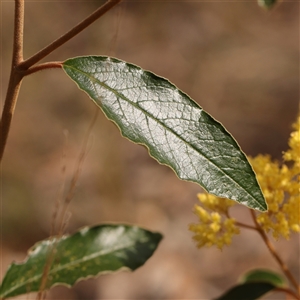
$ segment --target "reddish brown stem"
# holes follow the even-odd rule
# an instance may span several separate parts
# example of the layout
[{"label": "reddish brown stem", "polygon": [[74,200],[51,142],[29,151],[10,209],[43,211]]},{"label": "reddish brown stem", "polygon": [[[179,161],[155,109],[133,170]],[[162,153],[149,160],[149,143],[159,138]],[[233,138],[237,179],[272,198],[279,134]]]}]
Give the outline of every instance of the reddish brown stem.
[{"label": "reddish brown stem", "polygon": [[52,52],[58,48],[78,34],[94,22],[113,7],[123,0],[110,0],[107,2],[93,13],[85,19],[62,36],[38,52],[31,57],[21,63],[20,66],[21,68],[26,70],[38,62]]},{"label": "reddish brown stem", "polygon": [[47,69],[59,68],[63,68],[62,67],[63,62],[46,62],[48,63],[44,63],[34,66],[23,72],[22,71],[23,76],[26,76],[34,73],[40,71]]},{"label": "reddish brown stem", "polygon": [[24,0],[15,0],[15,9],[14,30],[13,51],[12,66],[13,68],[17,66],[18,64],[22,62],[23,58],[23,40],[24,20]]},{"label": "reddish brown stem", "polygon": [[8,136],[21,84],[23,77],[41,70],[52,68],[62,68],[62,62],[53,62],[45,63],[34,67],[32,66],[61,46],[86,28],[94,22],[113,7],[123,0],[110,0],[81,22],[76,26],[59,38],[35,54],[27,60],[23,60],[23,39],[24,17],[24,0],[15,0],[15,14],[14,25],[13,48],[13,55],[11,71],[9,83],[0,123],[0,161],[1,163]]},{"label": "reddish brown stem", "polygon": [[239,222],[236,222],[234,223],[240,227],[242,227],[253,230],[257,230],[257,228],[253,226],[249,225]]},{"label": "reddish brown stem", "polygon": [[18,65],[22,62],[23,58],[23,39],[24,17],[24,0],[16,0],[15,3],[14,36],[13,34],[13,53],[11,70],[8,88],[0,122],[0,161],[1,163],[4,151],[7,140],[10,127],[16,104],[22,80],[23,76],[17,69]]},{"label": "reddish brown stem", "polygon": [[266,233],[265,232],[257,222],[255,214],[253,210],[249,210],[251,211],[251,215],[256,226],[258,233],[259,233],[270,252],[275,259],[279,265],[283,272],[289,280],[291,284],[295,287],[298,293],[297,299],[300,299],[300,288],[297,282],[297,281],[289,270],[287,266],[276,251],[275,247],[273,245],[270,241]]}]

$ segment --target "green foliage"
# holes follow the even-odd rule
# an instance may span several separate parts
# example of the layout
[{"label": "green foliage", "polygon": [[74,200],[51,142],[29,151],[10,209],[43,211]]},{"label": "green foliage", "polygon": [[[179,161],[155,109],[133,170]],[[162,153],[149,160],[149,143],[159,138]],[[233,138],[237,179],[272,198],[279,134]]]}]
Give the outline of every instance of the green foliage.
[{"label": "green foliage", "polygon": [[241,279],[241,283],[233,287],[215,300],[229,300],[238,299],[249,300],[253,300],[257,299],[265,294],[278,287],[281,287],[285,285],[285,281],[283,277],[279,274],[269,270],[260,269],[256,269],[248,272],[243,275]]},{"label": "green foliage", "polygon": [[184,93],[166,79],[157,76],[134,65],[112,58],[100,56],[88,56],[69,59],[63,63],[63,67],[67,74],[77,83],[78,87],[87,93],[91,98],[103,111],[108,118],[115,122],[124,136],[134,142],[145,145],[149,150],[150,155],[159,162],[172,168],[181,179],[197,182],[210,193],[218,196],[235,200],[254,209],[265,211],[267,207],[254,173],[246,157],[234,139],[219,122],[215,120]]},{"label": "green foliage", "polygon": [[[45,240],[38,243],[31,249],[25,262],[19,264],[13,263],[7,272],[0,288],[0,297],[5,298],[20,295],[29,292],[39,291],[43,278],[47,278],[45,289],[49,289],[51,286],[61,284],[71,286],[80,280],[92,276],[96,276],[100,274],[117,271],[121,269],[126,270],[134,270],[144,264],[156,249],[162,237],[161,234],[148,231],[135,226],[121,225],[101,225],[90,228],[87,227],[70,236],[66,236]],[[47,273],[45,269],[47,265],[50,265]]]},{"label": "green foliage", "polygon": [[279,274],[269,270],[261,269],[255,269],[245,273],[241,279],[241,282],[267,282],[274,285],[278,287],[283,286],[285,285],[285,281],[283,277]]},{"label": "green foliage", "polygon": [[277,0],[258,0],[258,4],[262,7],[267,8],[265,9],[269,9],[273,8],[273,7],[277,2]]},{"label": "green foliage", "polygon": [[[229,198],[254,209],[266,211],[267,205],[253,170],[246,157],[235,140],[220,123],[212,117],[187,95],[167,80],[132,64],[113,58],[101,56],[89,56],[72,58],[62,62],[49,62],[36,65],[42,59],[87,27],[121,0],[109,1],[71,30],[27,60],[23,61],[23,21],[24,1],[16,1],[16,6],[12,72],[4,108],[4,113],[0,123],[4,138],[1,144],[1,159],[3,154],[18,93],[23,77],[47,68],[63,68],[67,75],[88,95],[110,120],[116,124],[123,136],[135,143],[146,146],[150,155],[160,163],[169,166],[181,179],[198,183],[211,194],[223,198]],[[60,284],[71,286],[80,280],[120,270],[134,270],[144,264],[153,254],[162,238],[161,234],[145,230],[135,226],[105,224],[89,228],[85,228],[72,235],[55,236],[37,243],[30,251],[26,260],[21,263],[12,263],[4,277],[0,290],[0,298],[7,298],[31,292],[43,291]],[[221,296],[216,300],[231,300],[235,299],[254,300],[274,289],[284,287],[285,281],[279,274],[266,270],[253,270],[244,275],[241,282]],[[259,5],[269,9],[274,6],[277,0],[258,0]],[[210,227],[215,233],[220,229],[211,222]],[[215,224],[221,220],[214,212]]]},{"label": "green foliage", "polygon": [[276,287],[272,284],[267,282],[248,282],[243,284],[237,285],[215,300],[231,300],[236,299],[249,300],[253,300],[257,299],[275,288]]}]

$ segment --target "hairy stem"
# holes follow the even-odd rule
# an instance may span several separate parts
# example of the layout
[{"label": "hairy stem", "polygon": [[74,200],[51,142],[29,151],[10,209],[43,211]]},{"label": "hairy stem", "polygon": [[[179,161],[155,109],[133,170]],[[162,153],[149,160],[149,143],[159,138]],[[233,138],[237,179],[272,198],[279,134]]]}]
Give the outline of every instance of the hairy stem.
[{"label": "hairy stem", "polygon": [[272,255],[275,259],[279,265],[283,272],[289,280],[291,284],[295,287],[298,293],[298,299],[300,299],[300,288],[296,280],[290,271],[287,266],[276,251],[275,247],[273,245],[270,241],[266,233],[265,232],[257,222],[255,214],[253,210],[250,210],[251,212],[252,217],[255,224],[258,232],[261,236],[267,247]]},{"label": "hairy stem", "polygon": [[59,68],[63,68],[62,67],[63,62],[46,62],[48,63],[43,63],[32,67],[27,70],[22,72],[23,76],[26,76],[34,73],[40,71],[47,69]]},{"label": "hairy stem", "polygon": [[110,0],[107,2],[93,13],[69,31],[35,54],[31,57],[21,63],[20,66],[21,68],[26,70],[35,64],[61,46],[78,34],[94,22],[113,7],[123,0]]},{"label": "hairy stem", "polygon": [[18,65],[22,62],[23,58],[23,39],[24,17],[24,0],[15,0],[15,15],[14,24],[13,47],[13,53],[11,70],[8,88],[0,122],[0,161],[1,163],[4,151],[7,140],[10,127],[16,104],[22,80],[23,76],[17,69]]},{"label": "hairy stem", "polygon": [[14,30],[13,51],[12,66],[14,67],[21,63],[23,59],[23,41],[24,21],[24,0],[15,0],[15,9]]},{"label": "hairy stem", "polygon": [[3,156],[16,104],[21,84],[23,77],[42,70],[52,68],[62,68],[62,62],[50,62],[41,64],[33,67],[33,65],[61,46],[89,26],[109,10],[122,1],[123,0],[109,0],[102,6],[72,29],[56,40],[38,52],[28,59],[23,60],[23,39],[24,17],[24,0],[15,0],[14,34],[13,37],[13,53],[12,64],[9,83],[2,113],[0,124],[0,163],[2,160]]}]

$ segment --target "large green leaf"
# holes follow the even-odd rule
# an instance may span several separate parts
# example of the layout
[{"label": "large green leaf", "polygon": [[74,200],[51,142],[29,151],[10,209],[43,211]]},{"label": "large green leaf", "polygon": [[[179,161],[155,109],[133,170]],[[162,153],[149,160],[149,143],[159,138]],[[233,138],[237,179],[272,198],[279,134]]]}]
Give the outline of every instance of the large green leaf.
[{"label": "large green leaf", "polygon": [[255,300],[259,298],[277,287],[272,284],[267,282],[248,282],[243,284],[237,285],[232,288],[225,293],[221,296],[214,300]]},{"label": "large green leaf", "polygon": [[52,261],[51,266],[47,274],[47,280],[45,289],[49,289],[52,285],[62,284],[70,286],[79,280],[88,277],[110,272],[116,271],[121,269],[134,270],[144,264],[153,253],[157,247],[162,237],[161,234],[148,231],[135,226],[119,225],[102,225],[89,228],[85,228],[70,236],[64,236],[58,239],[47,240],[37,243],[31,250],[25,262],[19,264],[13,263],[9,268],[4,278],[0,291],[0,297],[5,298],[39,290],[47,262]]},{"label": "large green leaf", "polygon": [[98,56],[88,56],[69,59],[63,63],[63,67],[68,76],[77,83],[80,89],[86,92],[91,98],[103,111],[108,118],[116,123],[122,134],[133,142],[145,145],[149,150],[151,156],[159,162],[172,168],[181,179],[198,183],[211,194],[235,200],[252,208],[265,211],[267,207],[254,173],[246,157],[236,142],[223,126],[209,115],[202,108],[170,82],[136,66],[113,58]]}]

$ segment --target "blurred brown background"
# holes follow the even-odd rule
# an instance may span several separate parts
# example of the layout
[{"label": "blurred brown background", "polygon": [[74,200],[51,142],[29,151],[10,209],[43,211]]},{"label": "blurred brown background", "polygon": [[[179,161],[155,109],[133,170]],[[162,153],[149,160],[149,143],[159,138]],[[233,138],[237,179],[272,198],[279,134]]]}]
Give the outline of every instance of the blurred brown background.
[{"label": "blurred brown background", "polygon": [[[282,151],[286,149],[291,126],[299,110],[299,2],[283,1],[271,11],[265,11],[253,1],[125,1],[117,9],[113,9],[78,36],[53,53],[45,61],[61,60],[80,55],[111,55],[138,65],[170,80],[195,100],[230,131],[247,154],[267,153],[280,160]],[[233,240],[233,245],[222,251],[215,249],[196,249],[187,225],[197,220],[191,211],[201,188],[195,184],[179,181],[171,170],[151,159],[144,148],[133,144],[121,137],[116,127],[100,113],[89,141],[89,149],[70,209],[71,216],[66,232],[72,232],[83,226],[109,221],[135,224],[164,233],[164,239],[153,257],[142,267],[133,273],[120,273],[78,283],[72,290],[57,286],[47,295],[48,299],[212,299],[234,284],[240,274],[255,266],[280,270],[256,234],[245,230]],[[59,69],[37,73],[24,79],[1,171],[2,231],[2,275],[12,260],[23,260],[27,250],[37,241],[48,237],[57,192],[63,182],[68,186],[76,165],[86,130],[94,114],[95,106]],[[66,31],[99,6],[103,1],[25,1],[25,59]],[[11,58],[14,2],[4,0],[1,4],[1,93],[2,105],[7,87]],[[294,237],[289,243],[279,242],[277,246],[288,265],[299,279],[299,237]],[[248,220],[247,209],[236,207],[236,217]],[[275,294],[265,299],[284,299],[283,294]],[[64,180],[61,169],[66,164],[68,174]],[[19,297],[17,299],[34,299],[34,295]],[[67,144],[64,134],[67,130],[69,138]],[[65,148],[66,160],[62,159]]]}]

